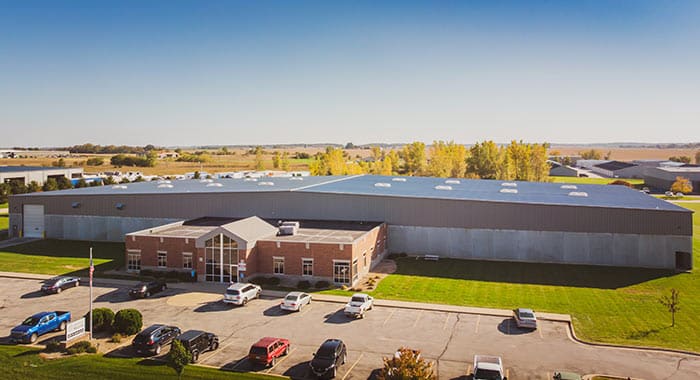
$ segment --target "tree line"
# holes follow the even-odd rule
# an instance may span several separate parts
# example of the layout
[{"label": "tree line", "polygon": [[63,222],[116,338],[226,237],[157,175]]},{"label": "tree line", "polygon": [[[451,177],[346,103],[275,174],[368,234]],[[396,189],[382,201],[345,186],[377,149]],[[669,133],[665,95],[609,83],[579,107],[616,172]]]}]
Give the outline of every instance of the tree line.
[{"label": "tree line", "polygon": [[149,144],[143,147],[122,145],[119,146],[115,145],[105,145],[105,146],[86,143],[87,144],[76,145],[65,148],[67,150],[71,153],[94,154],[144,154],[147,152],[159,149],[153,145]]},{"label": "tree line", "polygon": [[547,181],[550,167],[547,162],[549,143],[525,143],[521,141],[511,141],[509,145],[500,146],[492,141],[479,142],[470,147],[450,141],[436,141],[426,150],[425,143],[417,141],[406,145],[400,150],[383,150],[378,147],[371,147],[371,156],[366,159],[353,160],[344,149],[328,146],[324,152],[317,155],[310,165],[311,175],[341,175],[364,174],[424,176],[532,181]]}]

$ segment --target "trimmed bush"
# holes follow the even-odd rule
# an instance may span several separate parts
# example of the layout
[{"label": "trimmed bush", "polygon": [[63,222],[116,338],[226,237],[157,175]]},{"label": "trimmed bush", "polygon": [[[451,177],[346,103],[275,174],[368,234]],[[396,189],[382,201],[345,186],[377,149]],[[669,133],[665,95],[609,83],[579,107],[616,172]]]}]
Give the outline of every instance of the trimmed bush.
[{"label": "trimmed bush", "polygon": [[300,289],[308,289],[311,287],[311,283],[309,281],[305,280],[300,280],[297,284],[297,288]]},{"label": "trimmed bush", "polygon": [[258,276],[250,280],[249,281],[249,282],[260,286],[267,285],[268,278],[262,276]]},{"label": "trimmed bush", "polygon": [[330,283],[328,281],[322,280],[321,281],[317,281],[314,286],[315,286],[316,289],[324,289],[330,287]]},{"label": "trimmed bush", "polygon": [[60,341],[56,339],[52,339],[46,345],[46,347],[45,351],[48,352],[59,352],[61,348],[61,346]]},{"label": "trimmed bush", "polygon": [[270,277],[267,281],[268,284],[272,286],[276,286],[280,284],[281,281],[279,277]]},{"label": "trimmed bush", "polygon": [[114,333],[111,339],[112,344],[113,343],[121,343],[121,341],[123,337],[120,333]]},{"label": "trimmed bush", "polygon": [[143,325],[142,318],[142,314],[138,310],[134,309],[122,309],[117,312],[115,316],[113,326],[115,331],[121,334],[126,335],[133,335],[137,333],[142,329]]},{"label": "trimmed bush", "polygon": [[[107,308],[97,308],[93,310],[93,327],[94,331],[107,331],[111,330],[114,320],[115,314],[111,309]],[[84,315],[86,322],[86,330],[90,330],[89,316],[89,312]]]},{"label": "trimmed bush", "polygon": [[76,343],[72,346],[67,349],[67,353],[73,355],[73,354],[84,353],[95,353],[97,352],[96,347],[92,346],[92,344],[88,341],[81,341]]}]

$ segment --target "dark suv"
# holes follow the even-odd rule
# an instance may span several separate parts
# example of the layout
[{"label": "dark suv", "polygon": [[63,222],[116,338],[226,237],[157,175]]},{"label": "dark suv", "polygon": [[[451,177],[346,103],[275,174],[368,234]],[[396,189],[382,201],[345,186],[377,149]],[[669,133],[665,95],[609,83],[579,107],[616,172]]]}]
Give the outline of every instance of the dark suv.
[{"label": "dark suv", "polygon": [[314,358],[311,360],[310,365],[312,371],[317,377],[321,378],[323,377],[334,378],[337,373],[337,367],[345,363],[347,355],[347,350],[345,345],[340,339],[327,339],[320,347],[314,355]]},{"label": "dark suv", "polygon": [[190,352],[193,364],[197,362],[201,353],[207,351],[212,351],[217,349],[219,345],[218,337],[214,334],[197,330],[188,330],[177,337],[176,339],[181,342],[185,349]]},{"label": "dark suv", "polygon": [[165,282],[157,280],[149,282],[142,282],[133,287],[129,291],[129,295],[133,298],[145,298],[150,297],[150,295],[167,289],[167,286]]},{"label": "dark suv", "polygon": [[178,327],[155,324],[142,331],[133,339],[132,344],[133,349],[138,353],[143,353],[159,355],[163,346],[172,343],[173,340],[181,334],[181,331]]}]

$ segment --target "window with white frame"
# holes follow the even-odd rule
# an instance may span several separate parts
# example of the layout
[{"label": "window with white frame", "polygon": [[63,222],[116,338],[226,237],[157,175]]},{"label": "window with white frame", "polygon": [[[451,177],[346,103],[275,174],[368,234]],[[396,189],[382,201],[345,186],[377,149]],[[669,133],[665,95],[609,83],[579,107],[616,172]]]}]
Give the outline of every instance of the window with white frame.
[{"label": "window with white frame", "polygon": [[167,252],[163,251],[158,251],[157,261],[157,265],[159,268],[163,268],[167,267]]},{"label": "window with white frame", "polygon": [[141,269],[141,254],[140,250],[129,250],[127,253],[127,271],[131,272],[136,271],[140,271]]},{"label": "window with white frame", "polygon": [[183,269],[192,269],[193,267],[193,256],[191,252],[183,252]]},{"label": "window with white frame", "polygon": [[302,261],[302,275],[305,276],[313,276],[313,259],[309,259],[303,258]]},{"label": "window with white frame", "polygon": [[284,257],[273,257],[273,273],[276,274],[284,274]]},{"label": "window with white frame", "polygon": [[343,284],[350,284],[350,261],[334,261],[333,266],[333,279],[334,283]]}]

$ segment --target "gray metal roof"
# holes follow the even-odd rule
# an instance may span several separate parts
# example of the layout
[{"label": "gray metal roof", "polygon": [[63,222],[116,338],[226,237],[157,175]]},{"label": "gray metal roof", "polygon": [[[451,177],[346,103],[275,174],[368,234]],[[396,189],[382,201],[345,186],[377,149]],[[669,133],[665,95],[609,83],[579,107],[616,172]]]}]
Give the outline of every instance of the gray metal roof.
[{"label": "gray metal roof", "polygon": [[254,216],[223,225],[220,227],[234,234],[247,242],[253,242],[264,237],[275,235],[277,232],[277,228],[269,224],[257,216]]},{"label": "gray metal roof", "polygon": [[54,167],[30,166],[29,166],[0,166],[0,172],[7,173],[33,171],[59,170],[71,169],[72,168]]},{"label": "gray metal roof", "polygon": [[197,180],[175,180],[170,183],[146,182],[125,184],[126,188],[119,186],[92,187],[50,192],[20,195],[17,197],[76,195],[142,194],[226,193],[245,192],[303,192],[417,198],[463,200],[509,203],[544,204],[575,206],[642,209],[689,212],[691,211],[624,186],[509,181],[491,180],[452,179],[429,177],[408,177],[361,175],[359,176],[336,176],[296,177],[304,180],[295,180],[281,177],[260,179],[253,181],[242,179],[219,179],[212,182],[204,182]]}]

